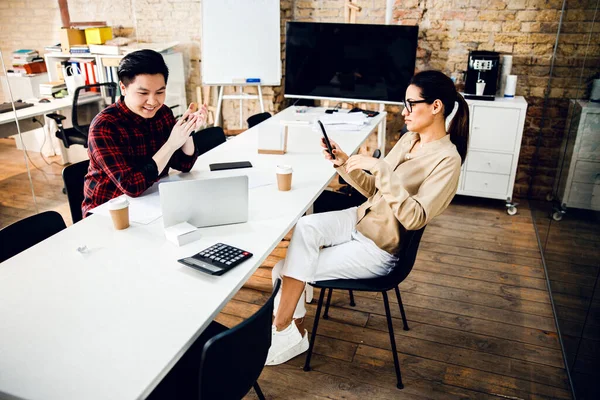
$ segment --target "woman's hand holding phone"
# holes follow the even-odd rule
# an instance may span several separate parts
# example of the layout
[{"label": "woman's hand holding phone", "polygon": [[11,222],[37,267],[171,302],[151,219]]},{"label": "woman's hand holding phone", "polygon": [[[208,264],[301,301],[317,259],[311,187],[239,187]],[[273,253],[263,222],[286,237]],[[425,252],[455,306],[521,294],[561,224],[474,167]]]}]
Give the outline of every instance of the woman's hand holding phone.
[{"label": "woman's hand holding phone", "polygon": [[324,148],[323,153],[326,159],[331,161],[335,166],[340,166],[345,163],[348,159],[348,155],[340,149],[339,145],[333,140],[329,139],[335,158],[334,160],[328,151],[327,146],[323,137],[321,137],[321,146]]}]

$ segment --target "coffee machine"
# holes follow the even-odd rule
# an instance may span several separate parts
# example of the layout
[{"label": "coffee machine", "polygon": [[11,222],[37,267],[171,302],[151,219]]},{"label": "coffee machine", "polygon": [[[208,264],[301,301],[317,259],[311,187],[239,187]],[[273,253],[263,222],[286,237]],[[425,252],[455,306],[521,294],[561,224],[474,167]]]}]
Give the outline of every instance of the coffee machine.
[{"label": "coffee machine", "polygon": [[484,51],[469,51],[468,66],[465,85],[465,99],[487,100],[494,101],[496,92],[499,72],[499,64],[500,56],[498,52]]}]

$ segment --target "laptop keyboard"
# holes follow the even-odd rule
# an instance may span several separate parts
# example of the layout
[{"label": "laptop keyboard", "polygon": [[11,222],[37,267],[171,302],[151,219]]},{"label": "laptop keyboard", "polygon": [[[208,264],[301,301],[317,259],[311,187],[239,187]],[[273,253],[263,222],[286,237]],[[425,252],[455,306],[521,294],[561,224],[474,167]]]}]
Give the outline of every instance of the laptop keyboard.
[{"label": "laptop keyboard", "polygon": [[230,269],[238,265],[247,259],[253,256],[253,254],[244,250],[228,245],[222,243],[218,243],[192,256],[177,261],[186,265],[212,275],[221,275]]}]

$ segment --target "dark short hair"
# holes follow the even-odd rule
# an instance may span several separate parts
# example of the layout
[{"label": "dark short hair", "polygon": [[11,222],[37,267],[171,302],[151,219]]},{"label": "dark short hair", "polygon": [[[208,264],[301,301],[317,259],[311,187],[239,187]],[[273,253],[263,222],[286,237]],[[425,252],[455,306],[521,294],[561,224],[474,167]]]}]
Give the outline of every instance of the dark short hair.
[{"label": "dark short hair", "polygon": [[118,68],[118,79],[127,87],[130,83],[134,81],[136,76],[146,74],[151,75],[162,74],[166,84],[168,79],[169,71],[167,66],[161,54],[155,51],[147,49],[144,49],[127,54],[120,62]]}]

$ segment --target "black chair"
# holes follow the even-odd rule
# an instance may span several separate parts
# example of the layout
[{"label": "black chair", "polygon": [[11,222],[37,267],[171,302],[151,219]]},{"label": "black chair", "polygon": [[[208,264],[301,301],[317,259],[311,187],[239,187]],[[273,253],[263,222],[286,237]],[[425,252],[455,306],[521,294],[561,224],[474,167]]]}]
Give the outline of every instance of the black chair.
[{"label": "black chair", "polygon": [[66,228],[66,225],[61,215],[54,211],[46,211],[26,218],[10,225],[0,230],[0,243],[3,243],[0,247],[0,263],[29,248]]},{"label": "black chair", "polygon": [[265,112],[257,114],[250,116],[247,120],[248,128],[252,128],[252,127],[257,125],[267,119],[271,117],[271,114],[268,112]]},{"label": "black chair", "polygon": [[193,138],[195,146],[199,154],[203,154],[226,141],[226,137],[223,129],[219,126],[213,126],[193,133]]},{"label": "black chair", "polygon": [[216,322],[212,322],[190,349],[185,354],[148,398],[152,400],[165,399],[197,399],[204,400],[221,399],[226,400],[243,398],[253,386],[259,399],[265,399],[257,381],[265,364],[271,341],[271,331],[274,299],[281,286],[281,280],[277,280],[269,299],[255,314],[238,325],[230,329]]},{"label": "black chair", "polygon": [[396,254],[399,259],[390,273],[386,276],[369,279],[342,279],[319,281],[310,285],[321,289],[307,356],[304,368],[305,372],[310,370],[310,361],[315,342],[319,319],[326,289],[329,289],[326,306],[323,318],[328,320],[328,312],[333,289],[350,290],[351,305],[355,305],[352,291],[382,292],[384,304],[397,379],[397,386],[400,390],[404,387],[402,381],[393,328],[387,291],[395,288],[395,290],[403,322],[404,331],[409,329],[398,286],[409,274],[414,266],[420,241],[426,227],[416,231],[406,231],[402,238],[400,251]]},{"label": "black chair", "polygon": [[114,103],[117,91],[117,84],[114,82],[109,82],[105,83],[99,83],[82,86],[77,88],[73,96],[72,113],[72,128],[64,128],[62,122],[66,117],[56,113],[47,114],[46,117],[53,119],[56,123],[58,129],[56,133],[56,137],[61,140],[67,149],[72,145],[81,145],[87,148],[89,124],[80,124],[78,116],[78,110],[80,103],[81,93],[89,91],[92,89],[99,90],[101,94],[104,89],[106,95],[103,99],[110,97],[111,104]]},{"label": "black chair", "polygon": [[88,171],[89,164],[89,160],[85,160],[65,167],[62,172],[62,175],[71,213],[73,224],[74,224],[82,219],[82,204],[84,197],[83,191],[84,189],[84,178]]}]

